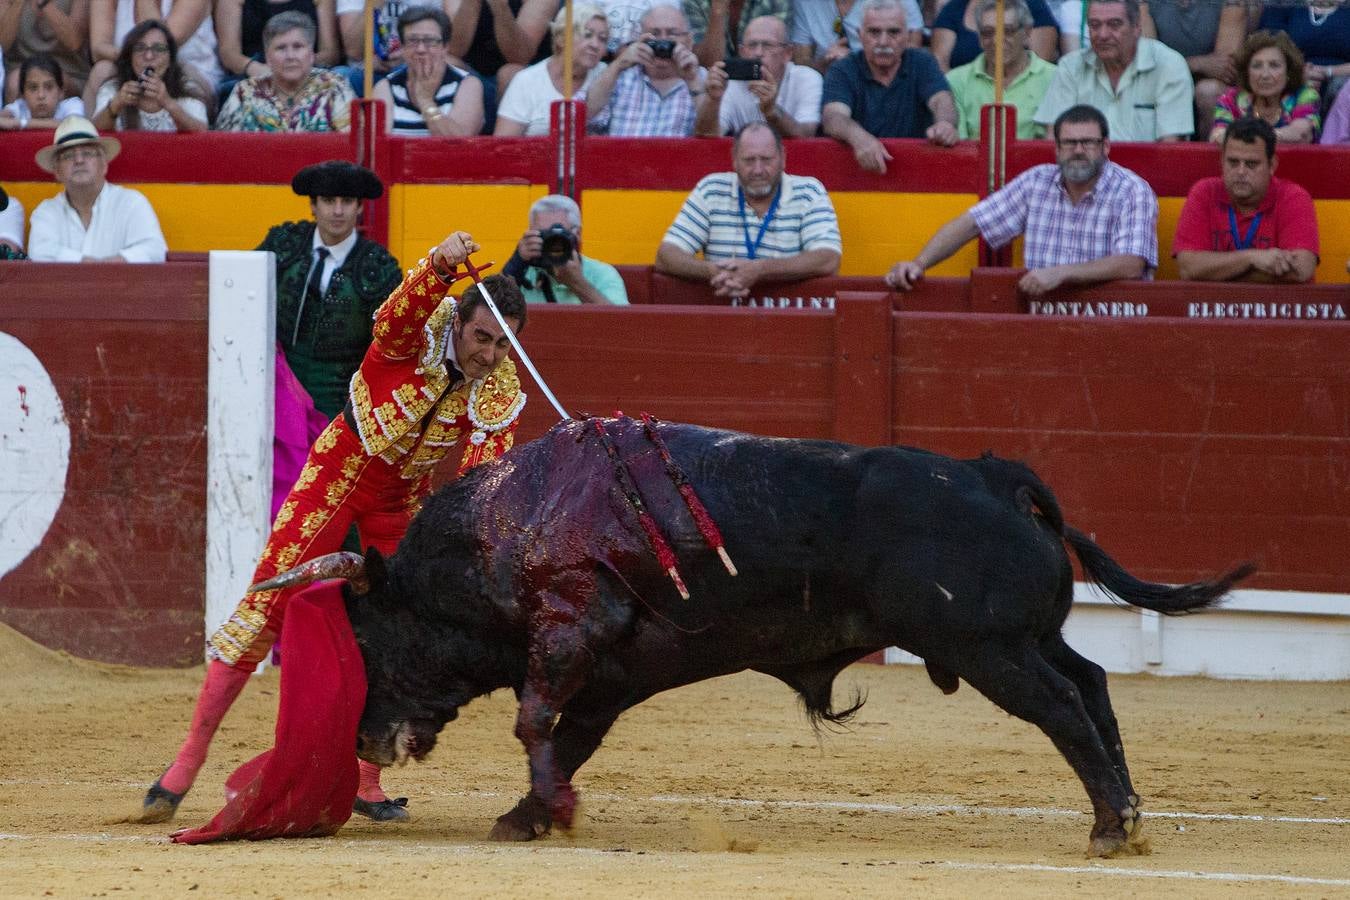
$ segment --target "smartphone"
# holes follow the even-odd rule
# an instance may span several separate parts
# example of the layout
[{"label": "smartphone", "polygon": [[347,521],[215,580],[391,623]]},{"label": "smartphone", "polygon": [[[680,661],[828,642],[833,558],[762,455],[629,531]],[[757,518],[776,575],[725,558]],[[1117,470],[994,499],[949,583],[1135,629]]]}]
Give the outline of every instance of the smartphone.
[{"label": "smartphone", "polygon": [[735,57],[726,58],[724,63],[729,80],[746,81],[762,80],[761,61],[754,59]]}]

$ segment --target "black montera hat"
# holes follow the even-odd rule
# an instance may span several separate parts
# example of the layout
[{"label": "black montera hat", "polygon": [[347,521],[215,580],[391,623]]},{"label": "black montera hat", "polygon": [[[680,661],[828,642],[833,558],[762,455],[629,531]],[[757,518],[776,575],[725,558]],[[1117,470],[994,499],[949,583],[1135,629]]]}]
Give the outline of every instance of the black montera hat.
[{"label": "black montera hat", "polygon": [[293,178],[291,184],[293,191],[301,196],[316,197],[349,197],[374,200],[383,194],[383,185],[375,173],[364,167],[343,160],[330,160],[322,163],[308,166],[300,170]]}]

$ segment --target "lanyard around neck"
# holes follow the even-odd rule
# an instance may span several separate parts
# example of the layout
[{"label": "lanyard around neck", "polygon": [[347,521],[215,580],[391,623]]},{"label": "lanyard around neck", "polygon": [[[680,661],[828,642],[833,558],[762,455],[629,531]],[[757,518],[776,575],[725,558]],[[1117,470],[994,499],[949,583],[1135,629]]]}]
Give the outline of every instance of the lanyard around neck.
[{"label": "lanyard around neck", "polygon": [[738,196],[739,210],[742,221],[743,236],[748,259],[755,260],[757,251],[764,237],[768,227],[775,214],[781,194],[781,181],[780,181],[758,230],[755,240],[751,242],[746,211],[744,188],[738,187]]},{"label": "lanyard around neck", "polygon": [[1241,250],[1250,248],[1258,230],[1262,217],[1260,212],[1255,214],[1245,235],[1240,237],[1237,223],[1237,219],[1234,209],[1230,204],[1228,214],[1230,233],[1233,240],[1235,250]]}]

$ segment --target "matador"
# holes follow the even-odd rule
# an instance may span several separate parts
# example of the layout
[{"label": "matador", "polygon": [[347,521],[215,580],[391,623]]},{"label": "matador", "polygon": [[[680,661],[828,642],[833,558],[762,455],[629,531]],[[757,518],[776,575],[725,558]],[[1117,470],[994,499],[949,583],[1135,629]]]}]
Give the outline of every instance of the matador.
[{"label": "matador", "polygon": [[[347,405],[314,442],[299,477],[278,512],[252,581],[259,582],[315,557],[339,550],[352,523],[357,527],[363,545],[391,555],[430,487],[432,471],[454,446],[464,444],[458,473],[509,451],[525,399],[509,351],[509,341],[475,284],[457,301],[447,296],[450,286],[464,276],[457,269],[479,247],[466,232],[454,232],[417,264],[375,313],[372,343],[350,383]],[[246,595],[229,618],[208,638],[208,668],[187,737],[172,764],[148,790],[136,822],[169,822],[203,765],[213,734],[250,675],[278,638],[292,589]],[[360,787],[352,810],[376,820],[406,820],[406,800],[389,800],[379,784],[379,768],[361,761]],[[506,275],[483,279],[504,320],[518,333],[525,325],[527,307],[515,282]]]}]

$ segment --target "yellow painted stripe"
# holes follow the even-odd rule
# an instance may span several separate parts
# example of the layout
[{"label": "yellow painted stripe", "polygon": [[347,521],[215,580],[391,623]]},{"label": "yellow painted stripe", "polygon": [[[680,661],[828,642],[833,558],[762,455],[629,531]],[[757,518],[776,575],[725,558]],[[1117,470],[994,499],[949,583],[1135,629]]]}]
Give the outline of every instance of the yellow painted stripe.
[{"label": "yellow painted stripe", "polygon": [[[529,206],[547,191],[543,185],[418,185],[393,185],[390,194],[390,249],[406,268],[453,229],[470,231],[500,268],[507,261],[526,226]],[[247,249],[257,246],[272,224],[309,217],[309,203],[283,185],[127,184],[145,194],[155,208],[172,251],[203,252],[212,249]],[[976,198],[971,194],[838,192],[831,195],[839,216],[844,246],[841,275],[883,274],[897,259],[912,259],[940,225],[966,210]],[[685,192],[591,189],[583,194],[584,246],[588,255],[616,264],[651,264],[662,237],[685,199]],[[1323,248],[1316,280],[1328,283],[1349,282],[1345,261],[1350,257],[1350,200],[1318,200],[1316,204]],[[1170,244],[1184,198],[1160,197],[1160,278],[1177,278]],[[30,213],[40,201],[56,195],[60,187],[50,182],[11,182],[5,188]],[[934,275],[963,276],[977,263],[974,243],[932,270]],[[1021,264],[1020,241],[1014,248],[1014,263]]]}]

